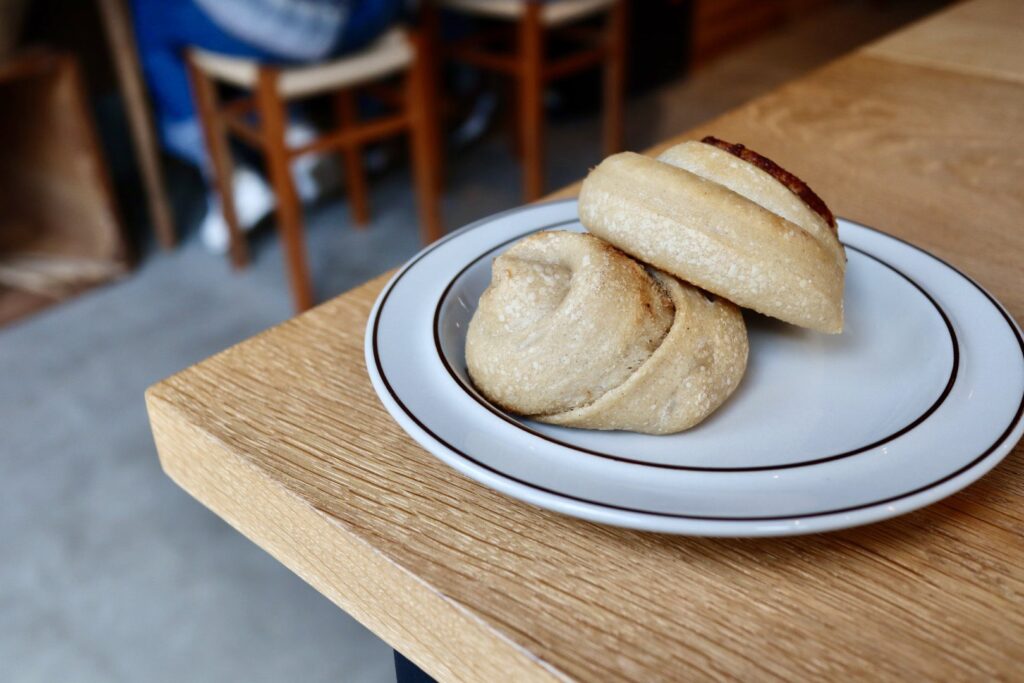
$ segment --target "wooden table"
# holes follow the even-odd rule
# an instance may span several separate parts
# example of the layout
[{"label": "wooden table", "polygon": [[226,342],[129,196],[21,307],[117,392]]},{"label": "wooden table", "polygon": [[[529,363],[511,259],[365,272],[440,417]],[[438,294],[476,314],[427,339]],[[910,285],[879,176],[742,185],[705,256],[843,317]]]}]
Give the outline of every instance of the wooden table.
[{"label": "wooden table", "polygon": [[[716,540],[661,536],[605,527],[543,511],[492,492],[445,467],[408,438],[378,403],[363,365],[363,333],[370,306],[386,281],[387,274],[152,387],[146,397],[164,470],[181,486],[436,678],[446,681],[799,679],[862,676],[906,680],[1020,680],[1024,673],[1024,460],[1021,446],[983,480],[941,503],[893,521],[844,532],[788,539]],[[911,240],[957,265],[993,292],[1018,320],[1024,319],[1024,55],[1024,4],[1016,0],[985,0],[964,4],[859,51],[680,137],[689,139],[709,132],[750,145],[809,179],[839,214]]]}]

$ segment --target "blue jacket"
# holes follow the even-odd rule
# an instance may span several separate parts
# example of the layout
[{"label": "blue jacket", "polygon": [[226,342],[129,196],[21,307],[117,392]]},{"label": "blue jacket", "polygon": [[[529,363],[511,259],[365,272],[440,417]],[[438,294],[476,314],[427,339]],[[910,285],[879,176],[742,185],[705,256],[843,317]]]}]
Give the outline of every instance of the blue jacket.
[{"label": "blue jacket", "polygon": [[288,60],[301,61],[315,61],[336,54],[341,47],[346,51],[360,47],[362,36],[375,37],[381,29],[394,21],[401,8],[401,0],[193,0],[205,13],[226,32],[261,50]]}]

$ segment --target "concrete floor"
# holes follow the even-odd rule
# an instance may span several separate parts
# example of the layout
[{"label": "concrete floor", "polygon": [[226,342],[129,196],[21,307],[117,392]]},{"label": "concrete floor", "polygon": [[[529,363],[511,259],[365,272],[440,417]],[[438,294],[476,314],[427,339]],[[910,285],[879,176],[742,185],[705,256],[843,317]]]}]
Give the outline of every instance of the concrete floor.
[{"label": "concrete floor", "polygon": [[[393,680],[390,648],[185,494],[161,474],[149,432],[142,398],[145,387],[290,315],[277,239],[266,228],[254,238],[254,265],[240,274],[232,273],[223,259],[206,255],[192,234],[174,253],[151,253],[134,275],[0,331],[0,649],[0,681],[336,681],[375,683]],[[629,103],[628,141],[637,150],[711,117],[942,4],[933,0],[911,0],[899,3],[848,2],[808,18],[712,64],[689,79],[660,89]],[[352,229],[343,201],[328,201],[309,210],[309,254],[319,297],[333,296],[405,260],[418,249],[408,172],[398,169],[373,183],[374,224],[366,232]],[[518,171],[501,139],[490,139],[454,157],[443,211],[450,228],[518,203]],[[551,126],[549,180],[552,188],[573,181],[599,160],[597,118]]]}]

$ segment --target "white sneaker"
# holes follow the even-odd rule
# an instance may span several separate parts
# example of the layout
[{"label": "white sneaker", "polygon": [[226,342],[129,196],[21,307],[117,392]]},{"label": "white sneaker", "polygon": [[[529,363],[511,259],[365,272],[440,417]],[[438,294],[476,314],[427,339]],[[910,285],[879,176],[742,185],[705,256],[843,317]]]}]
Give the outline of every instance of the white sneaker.
[{"label": "white sneaker", "polygon": [[[235,172],[232,181],[235,206],[240,228],[244,231],[248,231],[254,226],[276,206],[276,199],[266,182],[257,172],[247,167],[238,167]],[[228,250],[229,244],[228,227],[223,215],[221,203],[214,193],[209,193],[207,213],[202,222],[200,232],[201,241],[208,250],[216,254],[224,254]]]},{"label": "white sneaker", "polygon": [[[241,166],[235,170],[232,180],[235,206],[240,228],[244,231],[248,231],[276,207],[276,198],[267,183],[261,175],[249,167]],[[302,201],[310,202],[320,197],[325,188],[317,176],[324,170],[320,168],[325,160],[325,155],[313,154],[297,158],[290,164],[297,193]],[[200,232],[201,241],[208,250],[216,254],[225,254],[229,247],[228,229],[219,200],[214,193],[209,193],[207,213],[202,222]],[[286,140],[289,146],[294,147],[308,143],[316,137],[316,131],[310,124],[301,121],[290,124],[286,134]]]},{"label": "white sneaker", "polygon": [[454,146],[460,148],[467,146],[482,137],[489,128],[497,110],[498,100],[496,93],[489,91],[483,91],[473,103],[470,112],[466,117],[451,134],[451,141]]},{"label": "white sneaker", "polygon": [[211,195],[208,199],[207,211],[200,228],[200,238],[207,251],[217,255],[222,255],[227,252],[229,245],[228,229],[220,206],[220,202]]},{"label": "white sneaker", "polygon": [[[291,163],[292,177],[298,194],[301,200],[309,203],[322,196],[323,188],[317,177],[317,170],[323,159],[323,154],[307,154],[294,159]],[[294,148],[308,143],[315,139],[317,135],[316,130],[308,123],[298,121],[290,124],[285,136],[288,146]]]}]

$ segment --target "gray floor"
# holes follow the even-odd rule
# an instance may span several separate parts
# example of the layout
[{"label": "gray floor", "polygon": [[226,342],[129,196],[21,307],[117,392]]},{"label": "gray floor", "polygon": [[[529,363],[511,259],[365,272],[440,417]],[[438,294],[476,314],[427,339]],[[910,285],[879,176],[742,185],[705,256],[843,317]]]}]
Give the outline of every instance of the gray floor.
[{"label": "gray floor", "polygon": [[[169,482],[159,471],[141,396],[148,385],[289,316],[277,239],[266,229],[255,238],[255,264],[240,275],[231,272],[223,260],[204,253],[193,236],[173,253],[152,253],[132,276],[0,331],[0,627],[0,681],[392,681],[393,671],[388,647]],[[629,108],[629,144],[639,149],[721,112],[939,4],[921,0],[901,3],[850,2],[806,20],[715,63],[692,78],[632,101]],[[418,247],[408,174],[397,170],[373,183],[374,223],[369,231],[354,231],[340,200],[309,209],[309,247],[319,296],[335,295],[408,258]],[[454,157],[444,210],[450,228],[518,203],[518,173],[501,139],[492,139]],[[552,187],[570,182],[599,160],[597,119],[551,127],[549,175]]]}]

